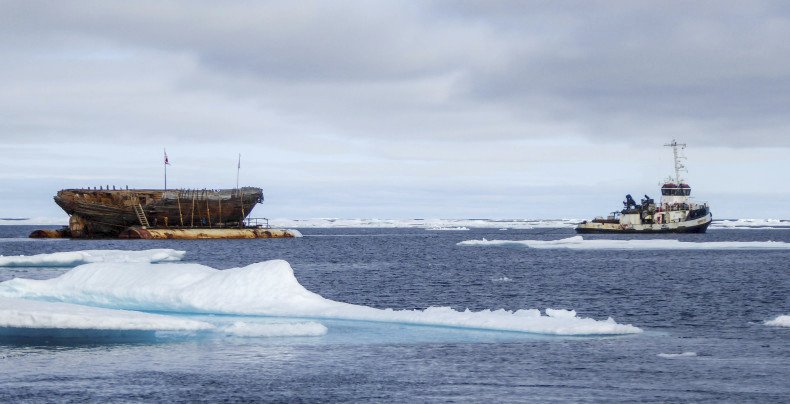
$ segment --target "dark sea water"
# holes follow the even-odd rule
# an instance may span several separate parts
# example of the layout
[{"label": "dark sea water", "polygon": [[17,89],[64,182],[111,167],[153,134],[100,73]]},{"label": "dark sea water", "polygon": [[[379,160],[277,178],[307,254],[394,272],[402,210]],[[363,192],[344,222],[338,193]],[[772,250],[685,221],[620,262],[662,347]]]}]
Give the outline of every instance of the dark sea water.
[{"label": "dark sea water", "polygon": [[[128,249],[171,248],[188,251],[184,260],[224,269],[272,259],[287,259],[302,286],[329,299],[380,308],[412,309],[446,305],[458,309],[575,309],[578,315],[639,326],[645,333],[612,337],[566,337],[321,319],[329,333],[317,337],[233,338],[212,337],[192,338],[162,335],[151,341],[0,339],[0,402],[249,401],[328,402],[523,402],[527,401],[788,402],[790,395],[790,328],[765,326],[765,321],[790,312],[790,250],[586,251],[472,247],[456,246],[459,241],[473,239],[552,240],[574,235],[570,229],[438,231],[415,229],[303,229],[304,238],[275,240],[126,241],[114,240],[23,240],[33,226],[0,226],[0,255],[11,255],[94,249]],[[628,237],[680,239],[686,241],[790,241],[790,230],[711,230],[705,235],[633,236]],[[0,282],[16,277],[43,279],[62,275],[67,269],[43,268],[0,268]],[[661,355],[694,352],[697,356],[663,357]],[[585,238],[627,238],[614,236],[585,236]]]}]

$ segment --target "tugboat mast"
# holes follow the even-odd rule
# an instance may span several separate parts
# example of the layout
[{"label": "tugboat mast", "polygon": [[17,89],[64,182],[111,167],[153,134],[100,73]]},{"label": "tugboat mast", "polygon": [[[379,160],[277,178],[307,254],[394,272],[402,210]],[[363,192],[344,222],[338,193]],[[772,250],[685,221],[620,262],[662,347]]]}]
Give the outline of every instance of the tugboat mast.
[{"label": "tugboat mast", "polygon": [[681,164],[680,159],[684,157],[679,156],[678,147],[682,149],[686,148],[686,143],[677,143],[674,138],[671,143],[665,144],[664,146],[673,148],[674,164],[675,173],[676,175],[675,180],[679,185],[682,181],[679,174],[680,170],[685,170],[685,166]]}]

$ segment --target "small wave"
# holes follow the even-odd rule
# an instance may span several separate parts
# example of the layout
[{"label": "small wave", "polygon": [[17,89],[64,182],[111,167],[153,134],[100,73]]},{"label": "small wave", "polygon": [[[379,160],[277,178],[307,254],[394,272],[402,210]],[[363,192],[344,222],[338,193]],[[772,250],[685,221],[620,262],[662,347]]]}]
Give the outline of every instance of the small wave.
[{"label": "small wave", "polygon": [[501,277],[492,279],[493,282],[509,282],[513,280],[505,276],[503,276]]},{"label": "small wave", "polygon": [[685,351],[687,352],[677,353],[661,353],[657,354],[658,357],[670,359],[676,358],[689,357],[696,357],[698,356],[696,352],[690,351]]},{"label": "small wave", "polygon": [[765,325],[781,327],[790,327],[790,315],[780,315],[775,318],[771,320],[769,320],[764,323]]}]

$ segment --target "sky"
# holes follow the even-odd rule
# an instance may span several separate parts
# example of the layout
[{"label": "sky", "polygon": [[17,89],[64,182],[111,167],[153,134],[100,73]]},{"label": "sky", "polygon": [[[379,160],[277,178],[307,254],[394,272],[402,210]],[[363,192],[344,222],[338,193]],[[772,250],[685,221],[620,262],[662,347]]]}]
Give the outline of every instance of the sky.
[{"label": "sky", "polygon": [[0,217],[65,218],[51,198],[59,189],[97,186],[164,187],[163,150],[169,155],[168,184],[170,188],[234,188],[238,157],[241,153],[240,184],[264,188],[265,201],[251,215],[275,218],[589,218],[618,209],[625,194],[658,196],[659,183],[673,172],[672,152],[662,145],[674,139],[687,144],[686,177],[698,202],[708,201],[715,218],[790,218],[790,3],[780,1],[366,1],[0,1]]}]

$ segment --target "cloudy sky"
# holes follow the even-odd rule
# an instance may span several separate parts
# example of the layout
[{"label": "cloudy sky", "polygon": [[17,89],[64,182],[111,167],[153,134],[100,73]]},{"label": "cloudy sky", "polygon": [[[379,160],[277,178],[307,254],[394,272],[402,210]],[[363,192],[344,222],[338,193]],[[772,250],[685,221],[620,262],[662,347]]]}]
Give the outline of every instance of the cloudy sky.
[{"label": "cloudy sky", "polygon": [[708,201],[718,218],[790,218],[790,4],[783,1],[438,1],[281,1],[176,2],[170,1],[0,1],[0,217],[63,217],[51,198],[60,188],[106,185],[155,188],[163,185],[162,148],[170,155],[169,187],[226,188],[235,186],[237,155],[241,153],[241,184],[264,187],[266,201],[252,215],[297,218],[585,218],[617,209],[625,193],[657,195],[658,183],[672,172],[671,151],[661,145],[675,138],[688,144],[687,178],[698,201]]}]

